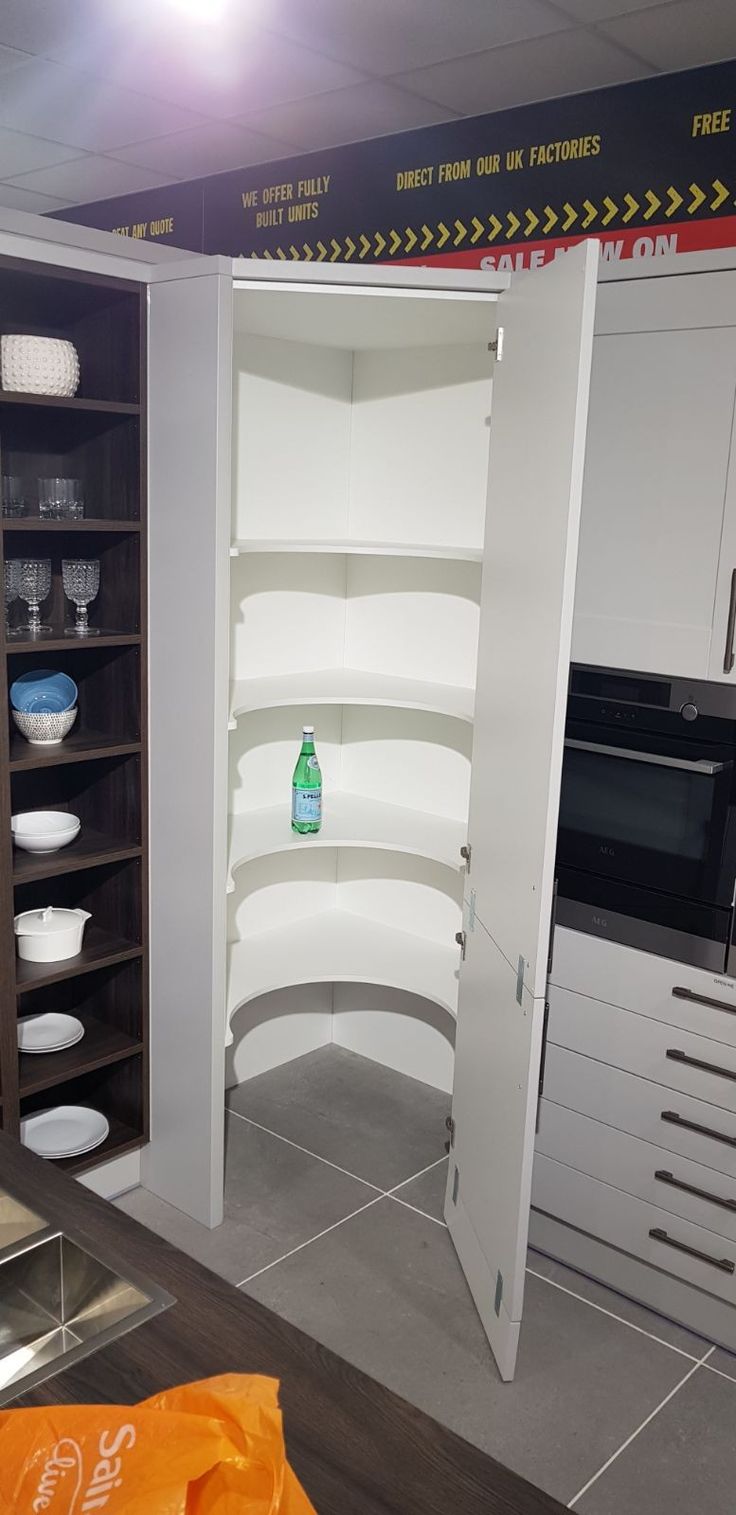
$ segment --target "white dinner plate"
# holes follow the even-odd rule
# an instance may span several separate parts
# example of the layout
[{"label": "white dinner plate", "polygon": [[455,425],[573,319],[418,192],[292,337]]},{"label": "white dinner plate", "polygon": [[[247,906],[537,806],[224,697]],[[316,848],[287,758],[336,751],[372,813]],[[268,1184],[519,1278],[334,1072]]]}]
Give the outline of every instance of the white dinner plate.
[{"label": "white dinner plate", "polygon": [[83,1024],[78,1018],[64,1013],[49,1012],[20,1018],[18,1022],[18,1049],[25,1053],[39,1054],[57,1051],[73,1045],[81,1039],[85,1033]]},{"label": "white dinner plate", "polygon": [[102,1113],[87,1107],[66,1105],[45,1110],[21,1120],[21,1142],[37,1155],[49,1159],[58,1159],[80,1155],[100,1145],[109,1134],[109,1123]]}]

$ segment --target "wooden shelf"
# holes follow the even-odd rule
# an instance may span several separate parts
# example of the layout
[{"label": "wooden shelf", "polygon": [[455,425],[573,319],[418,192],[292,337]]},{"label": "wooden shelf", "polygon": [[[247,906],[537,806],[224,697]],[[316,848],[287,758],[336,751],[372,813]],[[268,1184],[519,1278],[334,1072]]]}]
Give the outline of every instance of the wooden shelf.
[{"label": "wooden shelf", "polygon": [[114,1027],[89,1017],[83,1018],[85,1023],[85,1036],[71,1047],[46,1054],[19,1054],[19,1086],[21,1098],[61,1084],[71,1079],[138,1054],[144,1049],[142,1044]]},{"label": "wooden shelf", "polygon": [[13,391],[0,390],[0,406],[18,406],[126,416],[136,416],[141,414],[141,405],[134,403],[86,398],[75,396],[56,396]]},{"label": "wooden shelf", "polygon": [[232,893],[235,887],[232,875],[242,865],[257,858],[276,853],[315,847],[338,847],[369,848],[407,853],[440,862],[459,871],[463,865],[459,849],[467,837],[467,826],[464,822],[338,790],[327,795],[322,828],[318,834],[298,835],[291,830],[289,804],[284,804],[231,816],[228,891]]},{"label": "wooden shelf", "polygon": [[371,555],[395,557],[414,557],[476,562],[481,562],[483,557],[483,546],[448,545],[361,540],[316,538],[308,539],[253,538],[233,541],[230,551],[232,557],[250,553],[265,553]]},{"label": "wooden shelf", "polygon": [[113,1157],[120,1157],[145,1145],[147,1139],[145,1135],[137,1131],[111,1115],[107,1115],[110,1128],[108,1136],[104,1142],[90,1152],[83,1154],[76,1158],[70,1158],[54,1161],[53,1166],[65,1172],[75,1175],[88,1171]]},{"label": "wooden shelf", "polygon": [[460,953],[456,945],[438,943],[354,913],[335,909],[320,912],[248,937],[230,946],[228,1022],[240,1006],[271,991],[295,985],[325,982],[350,982],[389,986],[429,999],[455,1017]]},{"label": "wooden shelf", "polygon": [[13,854],[13,884],[18,885],[109,863],[115,863],[141,856],[142,850],[140,845],[111,837],[84,826],[74,842],[56,852],[47,854],[36,854],[15,848]]},{"label": "wooden shelf", "polygon": [[16,993],[22,994],[31,990],[90,972],[98,968],[129,960],[143,954],[142,946],[126,940],[91,924],[85,930],[83,950],[74,957],[60,962],[36,963],[16,959]]},{"label": "wooden shelf", "polygon": [[3,531],[16,532],[46,532],[67,533],[100,532],[123,533],[141,533],[141,522],[137,520],[86,518],[79,520],[42,520],[36,516],[16,518],[4,518],[0,521]]},{"label": "wooden shelf", "polygon": [[33,746],[17,733],[13,733],[10,740],[10,772],[17,772],[69,763],[80,763],[97,759],[135,754],[143,749],[140,741],[122,741],[118,738],[90,732],[79,733],[72,731],[59,745],[46,748]]},{"label": "wooden shelf", "polygon": [[312,671],[303,669],[293,673],[237,681],[232,687],[230,729],[234,728],[238,716],[251,711],[294,705],[371,705],[415,709],[448,715],[467,722],[473,722],[474,690],[458,686],[439,684],[358,669],[337,668]]},{"label": "wooden shelf", "polygon": [[97,648],[139,646],[143,640],[139,633],[121,633],[100,631],[100,635],[83,637],[60,635],[25,640],[15,639],[6,642],[6,651],[8,655],[19,653],[36,653],[81,650],[93,650]]}]

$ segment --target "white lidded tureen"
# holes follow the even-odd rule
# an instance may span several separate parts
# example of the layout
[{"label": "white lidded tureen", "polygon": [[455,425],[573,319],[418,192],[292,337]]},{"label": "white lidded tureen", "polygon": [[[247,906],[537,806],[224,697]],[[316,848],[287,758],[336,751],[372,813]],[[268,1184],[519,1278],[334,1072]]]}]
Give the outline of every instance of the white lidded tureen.
[{"label": "white lidded tureen", "polygon": [[15,916],[14,923],[18,955],[23,960],[35,962],[57,962],[73,957],[81,951],[85,924],[90,918],[90,913],[78,907],[70,908],[49,906],[44,908],[26,911]]}]

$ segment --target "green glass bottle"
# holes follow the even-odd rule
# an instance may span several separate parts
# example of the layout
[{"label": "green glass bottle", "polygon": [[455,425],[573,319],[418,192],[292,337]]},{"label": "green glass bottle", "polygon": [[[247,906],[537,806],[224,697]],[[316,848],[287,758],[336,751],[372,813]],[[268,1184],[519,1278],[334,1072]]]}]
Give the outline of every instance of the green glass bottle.
[{"label": "green glass bottle", "polygon": [[292,786],[292,830],[301,835],[319,833],[322,821],[322,778],[318,760],[315,753],[313,726],[304,726],[301,749],[293,775]]}]

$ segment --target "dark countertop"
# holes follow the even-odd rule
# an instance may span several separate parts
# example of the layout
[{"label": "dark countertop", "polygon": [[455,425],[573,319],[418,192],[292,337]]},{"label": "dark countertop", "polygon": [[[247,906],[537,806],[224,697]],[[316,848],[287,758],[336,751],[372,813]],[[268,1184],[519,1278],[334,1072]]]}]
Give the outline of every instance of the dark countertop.
[{"label": "dark countertop", "polygon": [[98,1402],[135,1402],[174,1384],[227,1372],[256,1372],[279,1378],[289,1459],[320,1515],[560,1515],[563,1506],[355,1368],[62,1173],[0,1134],[0,1182],[29,1206],[113,1266],[137,1272],[176,1296],[176,1305],[17,1399],[15,1405]]}]

